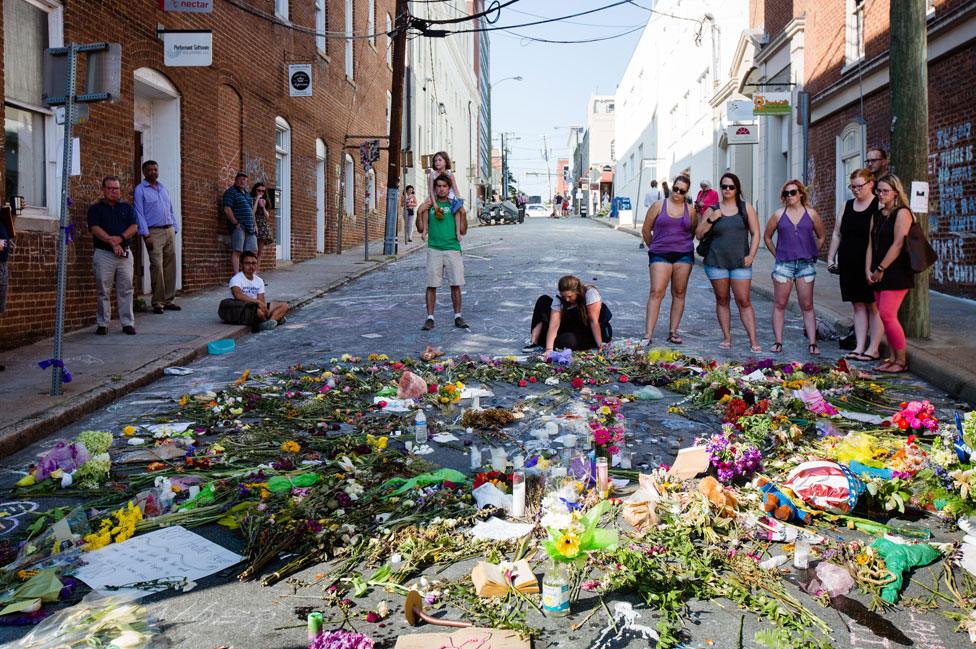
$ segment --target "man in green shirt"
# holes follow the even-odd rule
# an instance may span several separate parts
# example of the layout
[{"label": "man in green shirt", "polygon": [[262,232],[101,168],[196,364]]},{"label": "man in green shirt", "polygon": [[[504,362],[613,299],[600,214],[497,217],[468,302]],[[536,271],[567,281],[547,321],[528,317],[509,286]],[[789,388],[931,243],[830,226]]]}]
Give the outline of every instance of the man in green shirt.
[{"label": "man in green shirt", "polygon": [[435,206],[418,214],[417,229],[427,239],[428,245],[426,276],[426,301],[427,317],[421,330],[428,331],[434,327],[434,312],[436,304],[436,290],[442,283],[445,272],[451,289],[451,295],[455,318],[454,323],[457,328],[469,329],[461,314],[461,288],[464,284],[464,270],[461,255],[461,239],[467,231],[466,212],[462,206],[454,213],[449,195],[452,183],[450,177],[443,174],[434,179]]}]

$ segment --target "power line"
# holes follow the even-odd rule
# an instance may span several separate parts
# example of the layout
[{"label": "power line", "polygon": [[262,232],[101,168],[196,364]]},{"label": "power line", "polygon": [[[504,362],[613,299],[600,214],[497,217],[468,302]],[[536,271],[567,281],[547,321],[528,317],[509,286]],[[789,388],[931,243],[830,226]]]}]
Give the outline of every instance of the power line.
[{"label": "power line", "polygon": [[490,14],[498,12],[503,8],[519,1],[520,0],[508,0],[500,4],[498,0],[494,0],[487,10],[474,14],[467,15],[459,18],[449,19],[440,19],[430,20],[424,19],[423,22],[429,25],[434,24],[444,25],[445,24],[454,24],[471,21],[482,17],[486,17]]},{"label": "power line", "polygon": [[613,35],[588,39],[572,40],[560,40],[539,38],[525,35],[512,31],[509,33],[525,41],[537,42],[551,44],[583,44],[610,40],[622,37],[644,29],[645,25],[640,25],[638,27]]},{"label": "power line", "polygon": [[[625,4],[629,4],[631,0],[620,0],[616,2],[589,10],[554,18],[549,18],[541,20],[513,25],[462,29],[448,31],[447,34],[457,34],[487,31],[509,30],[512,29],[551,23],[563,21],[567,19],[595,13]],[[421,20],[421,27],[423,22]]]},{"label": "power line", "polygon": [[381,31],[365,34],[347,34],[343,32],[331,31],[319,32],[314,28],[305,27],[282,21],[279,17],[251,7],[242,0],[224,0],[229,4],[249,14],[287,29],[312,36],[338,40],[357,40],[374,39],[378,36],[386,36],[392,40],[396,30],[389,32]]}]

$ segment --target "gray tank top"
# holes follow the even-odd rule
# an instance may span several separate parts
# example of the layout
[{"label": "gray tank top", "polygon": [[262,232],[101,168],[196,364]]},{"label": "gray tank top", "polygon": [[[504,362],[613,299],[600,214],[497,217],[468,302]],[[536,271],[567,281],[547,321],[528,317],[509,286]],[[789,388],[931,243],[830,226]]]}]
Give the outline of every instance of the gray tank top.
[{"label": "gray tank top", "polygon": [[749,252],[749,234],[746,217],[742,212],[740,207],[740,211],[735,215],[728,216],[724,215],[714,223],[711,230],[713,237],[708,254],[704,260],[705,265],[726,269],[736,269],[744,266],[744,258]]}]

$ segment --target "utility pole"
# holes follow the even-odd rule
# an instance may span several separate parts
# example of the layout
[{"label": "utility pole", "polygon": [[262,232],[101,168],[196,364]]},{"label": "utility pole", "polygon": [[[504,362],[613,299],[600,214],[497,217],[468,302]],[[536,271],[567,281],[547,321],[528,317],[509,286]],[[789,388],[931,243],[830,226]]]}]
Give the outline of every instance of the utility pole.
[{"label": "utility pole", "polygon": [[507,176],[508,174],[507,167],[506,134],[507,133],[503,132],[501,134],[501,152],[502,172],[500,198],[503,203],[507,198]]},{"label": "utility pole", "polygon": [[407,0],[396,0],[395,34],[393,42],[392,58],[393,66],[392,79],[390,129],[388,145],[387,197],[384,245],[384,255],[395,255],[401,164],[404,77],[405,73],[406,37],[410,18]]},{"label": "utility pole", "polygon": [[[547,140],[547,135],[543,134],[543,138],[544,144],[543,155],[546,163],[549,201],[553,199],[554,195],[552,191],[552,182],[551,173],[552,171],[549,156],[549,152]],[[557,208],[553,204],[554,215]]]},{"label": "utility pole", "polygon": [[[897,89],[889,85],[892,117],[890,163],[910,194],[912,181],[928,181],[928,109],[926,0],[899,0],[890,4],[890,78],[897,81]],[[915,288],[909,292],[898,313],[908,336],[925,338],[930,335],[929,279],[930,270],[915,275]],[[915,215],[924,233],[928,233],[927,214]]]}]

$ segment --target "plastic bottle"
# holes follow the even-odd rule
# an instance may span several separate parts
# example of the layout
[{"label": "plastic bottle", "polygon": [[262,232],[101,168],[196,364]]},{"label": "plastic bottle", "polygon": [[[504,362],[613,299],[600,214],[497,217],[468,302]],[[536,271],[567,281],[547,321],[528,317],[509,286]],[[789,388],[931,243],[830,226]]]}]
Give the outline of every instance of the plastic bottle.
[{"label": "plastic bottle", "polygon": [[470,468],[472,471],[476,471],[480,469],[483,463],[482,458],[482,454],[480,449],[477,445],[472,445],[471,449],[470,460]]},{"label": "plastic bottle", "polygon": [[542,604],[543,610],[547,616],[561,617],[569,615],[570,611],[569,600],[569,574],[565,565],[550,558],[547,562],[542,587]]},{"label": "plastic bottle", "polygon": [[512,516],[517,517],[521,517],[525,515],[526,496],[525,473],[520,470],[513,471],[512,479],[513,487]]},{"label": "plastic bottle", "polygon": [[428,440],[428,431],[426,415],[422,410],[418,410],[415,419],[415,423],[414,427],[416,444],[421,445],[426,444]]}]

